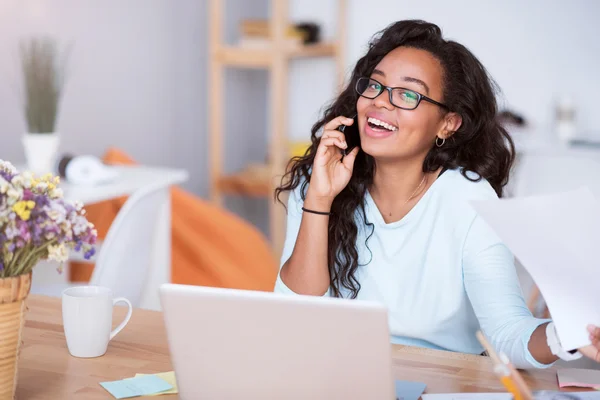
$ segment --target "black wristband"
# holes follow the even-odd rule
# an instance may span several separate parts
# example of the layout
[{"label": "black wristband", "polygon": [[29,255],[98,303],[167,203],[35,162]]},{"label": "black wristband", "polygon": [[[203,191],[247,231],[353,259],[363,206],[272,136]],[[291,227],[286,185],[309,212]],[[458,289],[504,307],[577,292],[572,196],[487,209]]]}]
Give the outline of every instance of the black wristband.
[{"label": "black wristband", "polygon": [[320,215],[324,215],[328,216],[331,215],[331,212],[325,212],[312,210],[302,207],[302,209],[303,211],[311,213]]}]

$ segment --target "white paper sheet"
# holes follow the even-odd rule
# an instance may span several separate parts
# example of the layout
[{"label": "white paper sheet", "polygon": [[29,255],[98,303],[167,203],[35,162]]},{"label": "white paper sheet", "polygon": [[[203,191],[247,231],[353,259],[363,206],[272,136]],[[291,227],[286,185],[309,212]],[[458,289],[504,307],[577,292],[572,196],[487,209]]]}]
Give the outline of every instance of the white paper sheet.
[{"label": "white paper sheet", "polygon": [[565,349],[572,350],[590,344],[589,335],[586,328],[588,324],[600,325],[600,204],[587,187],[571,191],[550,195],[472,202],[475,209],[490,226],[529,272],[542,293],[554,320],[561,343]]}]

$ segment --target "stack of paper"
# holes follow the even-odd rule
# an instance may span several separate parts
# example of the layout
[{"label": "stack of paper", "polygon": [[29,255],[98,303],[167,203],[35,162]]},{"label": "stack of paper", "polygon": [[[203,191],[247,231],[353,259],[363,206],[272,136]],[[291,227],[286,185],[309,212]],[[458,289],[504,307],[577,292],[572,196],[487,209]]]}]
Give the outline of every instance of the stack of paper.
[{"label": "stack of paper", "polygon": [[542,293],[556,326],[557,332],[563,347],[568,350],[574,350],[590,344],[589,334],[586,328],[590,324],[600,325],[600,288],[598,271],[600,266],[600,254],[598,250],[600,242],[600,204],[587,187],[559,194],[487,201],[474,201],[472,204],[481,217],[485,220],[529,272]]},{"label": "stack of paper", "polygon": [[572,368],[570,369],[562,369],[558,370],[557,374],[560,387],[586,387],[600,389],[600,370],[576,369]]}]

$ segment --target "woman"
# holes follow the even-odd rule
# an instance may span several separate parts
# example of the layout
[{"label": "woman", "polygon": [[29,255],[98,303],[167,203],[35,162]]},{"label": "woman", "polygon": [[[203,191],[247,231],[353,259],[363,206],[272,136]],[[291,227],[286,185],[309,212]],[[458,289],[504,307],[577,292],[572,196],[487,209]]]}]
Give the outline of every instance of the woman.
[{"label": "woman", "polygon": [[[392,342],[470,353],[483,352],[474,334],[480,326],[498,350],[503,351],[520,368],[549,366],[559,358],[570,360],[585,355],[600,362],[600,329],[589,326],[592,345],[573,353],[561,349],[552,321],[534,318],[525,305],[510,252],[468,204],[470,200],[490,199],[502,196],[514,157],[514,147],[508,133],[496,122],[497,107],[493,85],[484,67],[463,45],[442,38],[440,29],[435,25],[420,21],[400,21],[389,26],[372,41],[366,55],[357,62],[348,85],[312,129],[312,145],[305,156],[293,159],[285,182],[276,191],[277,196],[289,190],[287,235],[275,291],[311,295],[325,295],[380,301],[388,307]],[[339,126],[356,124],[360,134],[360,145],[344,155],[347,145]]]}]

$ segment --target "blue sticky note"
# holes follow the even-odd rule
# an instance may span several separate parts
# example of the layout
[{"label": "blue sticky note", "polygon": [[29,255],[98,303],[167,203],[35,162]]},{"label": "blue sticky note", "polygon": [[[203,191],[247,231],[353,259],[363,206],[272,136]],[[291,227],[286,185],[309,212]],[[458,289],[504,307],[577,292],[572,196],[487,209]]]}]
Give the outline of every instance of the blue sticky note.
[{"label": "blue sticky note", "polygon": [[396,400],[418,400],[425,390],[427,384],[416,382],[405,381],[395,380]]},{"label": "blue sticky note", "polygon": [[172,389],[172,385],[171,385],[162,379],[154,375],[146,375],[117,381],[105,382],[101,382],[100,385],[104,387],[107,391],[117,399],[149,395]]}]

